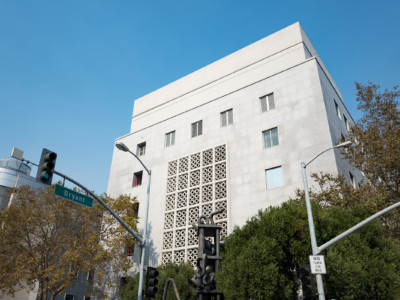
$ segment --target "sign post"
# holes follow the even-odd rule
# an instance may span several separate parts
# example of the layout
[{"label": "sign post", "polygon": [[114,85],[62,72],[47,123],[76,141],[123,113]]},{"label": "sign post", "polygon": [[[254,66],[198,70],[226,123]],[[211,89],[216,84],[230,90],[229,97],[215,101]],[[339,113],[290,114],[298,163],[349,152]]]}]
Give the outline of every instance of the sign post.
[{"label": "sign post", "polygon": [[314,274],[326,274],[326,268],[325,264],[324,257],[323,255],[310,255],[309,257],[311,273]]},{"label": "sign post", "polygon": [[93,204],[93,198],[87,196],[72,190],[66,188],[56,184],[54,192],[56,196],[59,196],[79,204],[92,208]]}]

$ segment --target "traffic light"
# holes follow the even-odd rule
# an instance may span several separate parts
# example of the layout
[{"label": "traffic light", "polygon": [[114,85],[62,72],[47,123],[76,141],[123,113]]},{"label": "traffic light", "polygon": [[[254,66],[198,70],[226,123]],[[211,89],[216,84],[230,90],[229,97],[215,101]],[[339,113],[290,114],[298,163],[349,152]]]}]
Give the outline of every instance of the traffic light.
[{"label": "traffic light", "polygon": [[315,298],[315,288],[313,275],[310,270],[310,265],[308,264],[304,264],[306,265],[300,265],[299,268],[299,277],[301,281],[303,296],[303,300],[309,299],[313,299],[314,296]]},{"label": "traffic light", "polygon": [[156,268],[151,267],[147,267],[146,283],[145,294],[146,298],[154,298],[158,290],[157,288],[158,280],[157,278],[159,274]]},{"label": "traffic light", "polygon": [[52,182],[53,172],[55,165],[57,154],[54,152],[44,148],[42,151],[37,173],[36,180],[48,185],[51,185]]}]

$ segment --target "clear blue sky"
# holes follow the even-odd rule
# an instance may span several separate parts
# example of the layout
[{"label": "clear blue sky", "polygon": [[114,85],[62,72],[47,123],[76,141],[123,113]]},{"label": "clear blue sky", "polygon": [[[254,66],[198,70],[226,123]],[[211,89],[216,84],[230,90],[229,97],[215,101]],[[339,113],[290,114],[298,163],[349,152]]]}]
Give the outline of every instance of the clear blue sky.
[{"label": "clear blue sky", "polygon": [[346,104],[356,120],[360,115],[356,109],[354,81],[365,83],[371,81],[389,89],[400,82],[400,34],[399,1],[280,1],[250,0],[246,1],[208,0],[198,1],[112,0],[47,0],[0,0],[0,158],[8,158],[13,146],[25,151],[24,158],[38,162],[43,146],[58,153],[56,169],[74,178],[99,194],[106,191],[115,138],[129,133],[134,100],[285,27],[299,21],[319,54],[342,93]]}]

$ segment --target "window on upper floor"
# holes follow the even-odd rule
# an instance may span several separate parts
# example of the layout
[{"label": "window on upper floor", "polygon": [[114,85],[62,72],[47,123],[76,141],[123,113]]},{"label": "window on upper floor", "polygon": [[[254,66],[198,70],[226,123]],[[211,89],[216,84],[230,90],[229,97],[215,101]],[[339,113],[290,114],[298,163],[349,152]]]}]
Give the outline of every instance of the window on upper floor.
[{"label": "window on upper floor", "polygon": [[66,293],[64,299],[65,300],[74,300],[74,295]]},{"label": "window on upper floor", "polygon": [[145,155],[146,147],[146,142],[144,142],[142,143],[137,145],[137,156],[141,156]]},{"label": "window on upper floor", "polygon": [[337,115],[341,120],[341,116],[338,104],[337,104],[336,100],[334,100],[335,110]]},{"label": "window on upper floor", "polygon": [[350,172],[349,171],[350,182],[354,189],[355,187],[356,189],[356,184],[353,174]]},{"label": "window on upper floor", "polygon": [[346,130],[349,131],[349,126],[348,121],[345,115],[343,113],[343,117],[345,125]]},{"label": "window on upper floor", "polygon": [[88,272],[87,275],[87,280],[91,281],[92,280],[94,279],[94,270],[92,270]]},{"label": "window on upper floor", "polygon": [[263,130],[263,135],[264,149],[269,148],[274,146],[279,145],[278,132],[277,127],[271,129],[264,131]]},{"label": "window on upper floor", "polygon": [[175,131],[171,131],[173,132],[166,133],[165,136],[165,147],[169,147],[175,144]]},{"label": "window on upper floor", "polygon": [[266,181],[267,189],[271,189],[283,186],[283,181],[282,168],[281,166],[265,170],[266,174]]},{"label": "window on upper floor", "polygon": [[225,127],[229,125],[233,124],[233,109],[230,109],[220,113],[220,119],[221,127]]},{"label": "window on upper floor", "polygon": [[271,94],[269,94],[260,98],[261,113],[262,112],[266,112],[271,110],[275,108],[274,95],[272,92]]},{"label": "window on upper floor", "polygon": [[134,173],[133,178],[133,182],[132,186],[135,187],[139,186],[143,183],[142,182],[143,171],[138,172]]},{"label": "window on upper floor", "polygon": [[192,138],[195,137],[202,135],[202,120],[196,122],[191,124],[191,136]]}]

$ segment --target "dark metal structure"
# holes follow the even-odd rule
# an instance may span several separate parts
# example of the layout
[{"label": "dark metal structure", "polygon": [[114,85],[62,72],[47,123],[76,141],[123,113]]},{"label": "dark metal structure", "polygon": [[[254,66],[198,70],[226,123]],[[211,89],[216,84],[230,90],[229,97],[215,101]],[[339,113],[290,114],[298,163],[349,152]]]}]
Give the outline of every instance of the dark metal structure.
[{"label": "dark metal structure", "polygon": [[220,234],[222,227],[214,223],[213,216],[222,212],[226,209],[221,209],[211,213],[209,217],[200,216],[197,225],[193,223],[193,227],[196,229],[199,243],[197,262],[197,266],[194,277],[191,280],[193,284],[197,287],[197,300],[212,300],[210,299],[220,300],[224,299],[222,292],[217,289],[215,281],[214,282],[215,273],[219,271],[221,264],[222,258],[220,255]]}]

